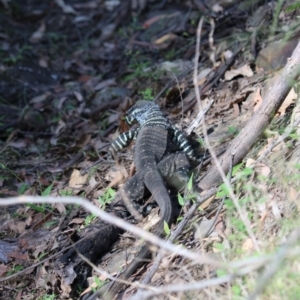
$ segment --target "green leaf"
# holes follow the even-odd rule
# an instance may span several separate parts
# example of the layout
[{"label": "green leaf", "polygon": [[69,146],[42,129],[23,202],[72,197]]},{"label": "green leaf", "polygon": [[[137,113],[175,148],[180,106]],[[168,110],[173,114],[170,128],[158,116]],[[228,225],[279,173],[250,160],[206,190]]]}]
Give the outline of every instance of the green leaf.
[{"label": "green leaf", "polygon": [[198,197],[197,196],[196,194],[190,194],[185,197],[185,198],[189,200],[194,200]]},{"label": "green leaf", "polygon": [[241,289],[238,285],[234,285],[231,287],[233,294],[238,295],[242,294],[241,293]]},{"label": "green leaf", "polygon": [[101,207],[105,205],[105,201],[103,200],[101,196],[99,196],[98,200],[101,205]]},{"label": "green leaf", "polygon": [[249,168],[247,167],[243,169],[241,173],[241,175],[247,176],[252,174],[253,172],[253,168]]},{"label": "green leaf", "polygon": [[97,285],[98,287],[102,285],[103,284],[98,277],[94,277],[94,281]]},{"label": "green leaf", "polygon": [[18,192],[19,195],[23,195],[27,187],[26,183],[22,183],[22,184],[19,189]]},{"label": "green leaf", "polygon": [[184,200],[180,193],[178,193],[178,201],[181,206],[185,205],[184,204]]},{"label": "green leaf", "polygon": [[228,128],[228,132],[231,134],[235,134],[234,135],[238,133],[238,129],[237,128],[233,126],[229,126]]},{"label": "green leaf", "polygon": [[45,210],[45,208],[40,206],[38,206],[35,204],[29,204],[25,205],[27,206],[34,210],[38,212],[44,212]]},{"label": "green leaf", "polygon": [[168,224],[165,220],[164,222],[164,233],[165,231],[166,235],[170,235],[170,229]]},{"label": "green leaf", "polygon": [[217,250],[222,251],[225,249],[223,244],[219,243],[214,243],[214,246]]},{"label": "green leaf", "polygon": [[110,186],[107,191],[107,193],[110,197],[114,197],[115,195],[115,190],[113,190]]},{"label": "green leaf", "polygon": [[202,147],[204,147],[204,141],[201,137],[197,140],[201,146]]},{"label": "green leaf", "polygon": [[51,192],[53,185],[53,183],[45,189],[42,193],[41,195],[45,197],[45,196],[49,196]]},{"label": "green leaf", "polygon": [[228,195],[229,193],[227,186],[224,183],[220,185],[219,190],[216,195],[216,198],[222,198]]},{"label": "green leaf", "polygon": [[215,271],[217,272],[216,273],[218,277],[222,277],[226,275],[228,275],[228,274],[225,270],[219,269]]},{"label": "green leaf", "polygon": [[191,191],[193,184],[193,173],[192,173],[190,178],[188,182],[188,186],[187,184],[188,191]]},{"label": "green leaf", "polygon": [[232,176],[234,176],[240,169],[243,164],[244,163],[241,163],[233,167],[232,172]]}]

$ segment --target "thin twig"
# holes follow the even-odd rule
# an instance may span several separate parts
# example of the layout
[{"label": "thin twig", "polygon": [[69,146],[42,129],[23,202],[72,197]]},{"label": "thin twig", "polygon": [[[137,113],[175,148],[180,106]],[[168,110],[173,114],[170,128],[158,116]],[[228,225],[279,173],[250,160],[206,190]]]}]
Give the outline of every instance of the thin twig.
[{"label": "thin twig", "polygon": [[23,203],[51,203],[51,204],[59,202],[61,203],[79,205],[83,207],[91,212],[100,218],[104,221],[119,227],[134,234],[155,245],[163,248],[186,258],[207,264],[225,267],[223,263],[219,262],[215,259],[210,258],[208,255],[196,253],[183,248],[172,244],[159,238],[155,235],[131,224],[100,209],[88,201],[82,198],[76,197],[54,197],[48,196],[44,197],[36,196],[21,196],[17,197],[13,197],[0,200],[0,206],[5,206],[18,204]]}]

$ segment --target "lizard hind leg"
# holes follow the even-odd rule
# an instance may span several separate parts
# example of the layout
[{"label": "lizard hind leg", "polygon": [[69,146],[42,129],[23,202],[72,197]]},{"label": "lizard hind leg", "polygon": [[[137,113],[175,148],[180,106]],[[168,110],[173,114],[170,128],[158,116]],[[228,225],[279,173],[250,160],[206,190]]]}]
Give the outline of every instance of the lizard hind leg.
[{"label": "lizard hind leg", "polygon": [[139,178],[138,174],[136,174],[130,178],[120,189],[120,192],[124,202],[124,204],[128,210],[136,219],[140,221],[143,218],[139,211],[139,208],[138,201],[143,198],[145,190],[145,187],[142,180]]},{"label": "lizard hind leg", "polygon": [[188,181],[190,177],[190,167],[191,169],[190,163],[187,157],[183,152],[179,152],[177,153],[173,153],[168,155],[163,159],[159,162],[158,167],[161,174],[168,185],[176,189],[176,190],[180,190],[184,188]]}]

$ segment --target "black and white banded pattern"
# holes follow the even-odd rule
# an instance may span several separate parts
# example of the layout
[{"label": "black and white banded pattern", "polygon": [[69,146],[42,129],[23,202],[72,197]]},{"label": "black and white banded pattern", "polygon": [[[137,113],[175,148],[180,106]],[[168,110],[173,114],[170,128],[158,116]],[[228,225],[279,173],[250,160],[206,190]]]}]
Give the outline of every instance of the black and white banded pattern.
[{"label": "black and white banded pattern", "polygon": [[139,123],[140,127],[131,130],[120,135],[116,140],[112,142],[112,148],[116,151],[121,150],[129,144],[131,140],[136,139],[137,136],[140,129],[145,126],[158,126],[173,130],[175,140],[181,150],[185,153],[187,157],[194,161],[200,162],[201,158],[196,157],[192,148],[190,144],[186,138],[183,132],[178,129],[170,124],[168,120],[165,118],[160,110],[158,105],[153,102],[143,100],[138,102],[127,111],[126,121],[129,125],[136,121]]},{"label": "black and white banded pattern", "polygon": [[129,145],[129,144],[132,140],[136,139],[139,129],[140,128],[137,128],[121,134],[117,139],[112,142],[111,147],[116,151],[120,150]]}]

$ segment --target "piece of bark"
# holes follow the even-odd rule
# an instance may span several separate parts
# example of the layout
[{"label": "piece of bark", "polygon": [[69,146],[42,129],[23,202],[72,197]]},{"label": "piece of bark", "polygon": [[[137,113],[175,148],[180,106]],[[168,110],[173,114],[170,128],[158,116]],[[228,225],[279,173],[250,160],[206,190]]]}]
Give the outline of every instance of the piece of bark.
[{"label": "piece of bark", "polygon": [[[266,96],[261,105],[253,115],[247,124],[241,131],[237,137],[233,140],[231,145],[221,158],[219,159],[222,168],[225,173],[228,172],[230,165],[232,153],[234,153],[234,164],[241,162],[248,152],[251,147],[256,141],[270,123],[272,119],[284,100],[300,74],[300,42],[299,42],[285,66],[281,71],[274,83],[273,88],[266,93]],[[201,190],[206,190],[220,183],[221,181],[221,177],[218,170],[215,165],[214,165],[201,180],[198,185]]]}]

